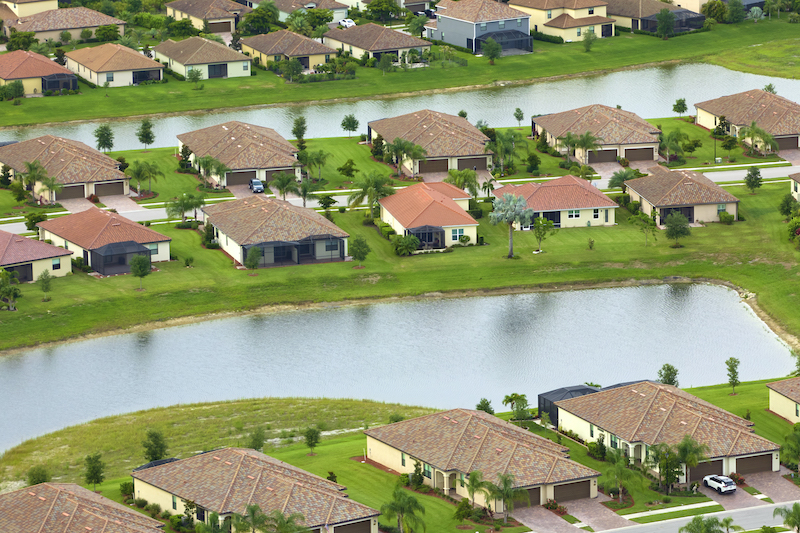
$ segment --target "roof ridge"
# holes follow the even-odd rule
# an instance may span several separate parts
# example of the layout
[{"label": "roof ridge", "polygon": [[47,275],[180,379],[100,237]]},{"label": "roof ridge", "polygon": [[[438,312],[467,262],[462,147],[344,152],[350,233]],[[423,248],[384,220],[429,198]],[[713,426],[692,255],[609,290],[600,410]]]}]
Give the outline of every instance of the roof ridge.
[{"label": "roof ridge", "polygon": [[42,533],[48,518],[49,518],[55,505],[57,499],[60,495],[61,489],[57,487],[54,487],[48,484],[47,486],[52,489],[56,491],[56,493],[50,505],[50,507],[45,515],[41,525],[37,533]]},{"label": "roof ridge", "polygon": [[519,446],[519,443],[515,441],[511,441],[513,442],[513,447],[506,462],[502,471],[503,473],[507,473],[509,465],[515,454],[518,446]]},{"label": "roof ridge", "polygon": [[488,426],[484,429],[486,430],[484,434],[481,438],[481,442],[478,447],[477,447],[472,459],[469,464],[468,471],[469,472],[467,473],[472,472],[472,468],[483,445],[484,444],[485,438],[489,431],[489,430]]},{"label": "roof ridge", "polygon": [[248,499],[246,507],[251,505],[253,497],[258,486],[261,480],[263,474],[266,469],[258,467],[258,476],[256,479]]},{"label": "roof ridge", "polygon": [[741,436],[742,431],[739,431],[736,436],[736,437],[733,441],[728,451],[727,455],[730,455],[735,447],[738,441]]},{"label": "roof ridge", "polygon": [[69,528],[74,518],[75,514],[77,514],[80,503],[76,500],[74,503],[74,508],[66,525],[64,529],[64,531],[69,531]]},{"label": "roof ridge", "polygon": [[237,479],[240,470],[242,465],[245,458],[244,454],[239,453],[240,457],[239,458],[239,463],[232,477],[229,485],[225,495],[221,503],[221,509],[224,509],[230,495],[233,486]]},{"label": "roof ridge", "polygon": [[649,403],[647,407],[644,411],[635,429],[632,434],[634,436],[638,435],[645,418],[646,418],[650,411],[650,409],[657,398],[661,390],[656,387],[656,391]]},{"label": "roof ridge", "polygon": [[445,468],[449,468],[453,456],[458,448],[461,441],[469,425],[469,423],[472,419],[473,415],[469,414],[470,420],[466,423],[465,423],[460,435],[455,441],[454,446],[448,458],[445,462]]},{"label": "roof ridge", "polygon": [[655,433],[656,438],[653,440],[657,442],[661,440],[657,438],[661,433],[672,411],[675,407],[677,403],[677,398],[667,397],[672,400],[672,404],[669,409],[665,409],[664,417],[658,429]]}]

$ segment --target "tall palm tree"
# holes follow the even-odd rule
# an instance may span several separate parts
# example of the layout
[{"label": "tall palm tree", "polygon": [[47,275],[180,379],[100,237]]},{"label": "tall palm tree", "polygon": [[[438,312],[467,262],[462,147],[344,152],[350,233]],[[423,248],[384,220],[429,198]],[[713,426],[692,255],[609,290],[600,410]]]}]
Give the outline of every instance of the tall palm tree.
[{"label": "tall palm tree", "polygon": [[471,169],[458,170],[452,169],[448,171],[448,177],[444,181],[470,193],[473,198],[478,197],[478,186],[477,173]]},{"label": "tall palm tree", "polygon": [[721,528],[725,530],[725,533],[731,533],[731,531],[744,531],[744,528],[733,523],[733,517],[725,517],[720,520],[720,524]]},{"label": "tall palm tree", "polygon": [[568,161],[574,150],[577,145],[578,141],[578,137],[571,132],[568,132],[563,136],[556,139],[567,148],[567,151],[565,157]]},{"label": "tall palm tree", "polygon": [[[800,457],[800,426],[795,425],[790,433],[785,436],[785,443],[783,447],[787,455],[795,459]],[[800,466],[798,466],[798,470],[800,471]]]},{"label": "tall palm tree", "polygon": [[23,182],[29,190],[33,190],[35,183],[40,182],[47,176],[47,171],[38,159],[31,162],[24,162],[25,170],[22,174]]},{"label": "tall palm tree", "polygon": [[624,195],[627,189],[626,181],[636,178],[636,174],[635,170],[629,167],[626,167],[614,173],[610,179],[608,187],[611,188],[621,188]]},{"label": "tall palm tree", "polygon": [[522,399],[526,399],[526,394],[513,393],[512,394],[506,395],[503,400],[502,403],[507,406],[513,411],[517,402]]},{"label": "tall palm tree", "polygon": [[709,452],[709,447],[703,443],[699,443],[687,433],[676,447],[676,451],[681,462],[685,464],[686,468],[686,482],[690,484],[690,469],[695,467],[701,462],[709,460],[706,454]]},{"label": "tall palm tree", "polygon": [[486,143],[485,151],[487,152],[492,151],[497,158],[501,167],[501,175],[504,175],[504,168],[508,155],[511,154],[513,159],[513,150],[514,150],[511,136],[506,133],[501,131],[496,132],[495,140]]},{"label": "tall palm tree", "polygon": [[415,167],[413,163],[415,161],[426,162],[427,151],[419,145],[411,143],[410,146],[407,146],[407,150],[405,156],[412,161],[411,169],[412,171],[412,178],[416,177]]},{"label": "tall palm tree", "polygon": [[282,172],[273,176],[273,178],[271,182],[281,196],[284,201],[287,193],[300,194],[295,175],[287,172]]},{"label": "tall palm tree", "polygon": [[134,160],[125,172],[133,179],[135,179],[141,189],[141,184],[144,180],[148,180],[148,189],[151,194],[152,192],[152,180],[156,180],[160,177],[164,179],[165,175],[156,164],[146,161]]},{"label": "tall palm tree", "polygon": [[325,164],[332,154],[323,150],[308,152],[306,158],[305,164],[310,167],[317,167],[318,173],[318,180],[321,180],[321,169]]},{"label": "tall palm tree", "polygon": [[304,533],[310,530],[299,523],[306,519],[301,513],[294,513],[287,515],[276,509],[267,515],[267,530],[271,533]]},{"label": "tall palm tree", "polygon": [[604,486],[608,490],[617,489],[619,493],[619,501],[622,502],[623,498],[623,489],[630,491],[632,488],[642,486],[646,483],[646,479],[638,472],[629,468],[629,460],[620,449],[612,449],[607,452],[606,459],[606,466],[603,471]]},{"label": "tall palm tree", "polygon": [[42,190],[46,190],[48,193],[48,202],[53,203],[55,199],[55,195],[59,193],[63,189],[63,185],[57,181],[56,177],[51,177],[45,174],[44,176],[40,178],[41,188]]},{"label": "tall palm tree", "polygon": [[348,205],[351,209],[356,206],[360,205],[367,199],[368,208],[367,217],[372,217],[374,203],[381,198],[391,195],[395,192],[393,188],[388,185],[390,177],[379,174],[375,171],[371,171],[354,183],[354,188],[358,189],[348,197]]},{"label": "tall palm tree", "polygon": [[773,11],[778,11],[778,15],[780,18],[779,4],[778,0],[765,0],[764,9],[765,12],[768,12],[771,21],[771,16]]},{"label": "tall palm tree", "polygon": [[601,142],[604,138],[596,136],[589,131],[586,132],[577,137],[575,147],[584,150],[584,163],[582,164],[588,165],[589,153],[591,151],[595,151],[602,146]]},{"label": "tall palm tree", "polygon": [[319,187],[308,179],[303,179],[299,187],[298,195],[302,198],[304,209],[306,206],[307,199],[313,197],[313,194]]},{"label": "tall palm tree", "polygon": [[743,127],[740,131],[740,136],[743,140],[748,138],[751,140],[751,144],[754,150],[758,151],[759,140],[765,153],[768,151],[777,151],[779,147],[773,136],[763,129],[759,127],[755,121],[752,121],[751,125]]},{"label": "tall palm tree", "polygon": [[515,480],[513,474],[509,474],[499,473],[497,484],[489,482],[488,487],[490,497],[495,500],[503,502],[503,509],[504,523],[507,523],[508,516],[514,509],[514,501],[527,500],[530,504],[527,490],[514,487]]},{"label": "tall palm tree", "polygon": [[490,198],[492,192],[495,189],[495,185],[497,182],[493,176],[484,182],[481,186],[482,191],[483,191],[487,198]]},{"label": "tall palm tree", "polygon": [[212,512],[209,516],[209,523],[205,524],[199,521],[195,526],[196,533],[230,533],[231,529],[231,521],[224,521],[221,525],[220,523],[218,514]]},{"label": "tall palm tree", "polygon": [[780,516],[783,520],[784,525],[792,530],[796,533],[800,533],[800,503],[795,502],[790,509],[785,507],[777,508],[773,511],[773,517]]},{"label": "tall palm tree", "polygon": [[721,525],[719,521],[716,517],[705,517],[701,515],[697,515],[688,523],[679,529],[679,533],[723,533]]},{"label": "tall palm tree", "polygon": [[216,160],[213,156],[206,155],[196,159],[196,163],[198,167],[202,173],[204,186],[208,186],[208,179],[213,170],[214,165]]},{"label": "tall palm tree", "polygon": [[398,485],[394,490],[391,501],[382,505],[380,511],[384,515],[390,520],[397,519],[398,529],[400,533],[420,530],[426,531],[426,526],[424,522],[416,513],[425,514],[425,509],[417,500],[413,495]]},{"label": "tall palm tree", "polygon": [[249,532],[250,533],[257,533],[265,530],[269,521],[268,515],[264,514],[257,504],[247,505],[244,515],[234,514],[233,521],[233,526],[237,533]]},{"label": "tall palm tree", "polygon": [[483,479],[483,475],[481,471],[476,470],[469,473],[466,482],[466,489],[473,505],[475,504],[475,494],[483,494],[487,503],[489,498],[488,483]]},{"label": "tall palm tree", "polygon": [[217,176],[221,181],[221,178],[231,171],[229,167],[217,159],[214,159],[211,169],[212,174]]},{"label": "tall palm tree", "polygon": [[386,142],[384,146],[384,153],[387,154],[396,165],[398,175],[400,170],[405,154],[409,152],[412,144],[411,142],[400,138],[396,138],[391,142]]},{"label": "tall palm tree", "polygon": [[673,130],[666,134],[659,134],[660,140],[660,150],[666,153],[667,164],[668,163],[672,154],[679,154],[684,152],[680,144],[688,140],[688,135],[680,130]]}]

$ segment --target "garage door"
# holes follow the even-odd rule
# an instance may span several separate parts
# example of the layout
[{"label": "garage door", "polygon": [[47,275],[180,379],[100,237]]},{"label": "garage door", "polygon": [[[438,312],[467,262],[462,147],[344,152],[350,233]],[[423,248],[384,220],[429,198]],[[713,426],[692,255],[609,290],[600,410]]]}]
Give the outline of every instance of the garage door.
[{"label": "garage door", "polygon": [[64,186],[60,192],[56,193],[56,200],[82,198],[84,198],[84,185],[75,185],[71,186]]},{"label": "garage door", "polygon": [[439,160],[428,160],[423,163],[419,163],[419,173],[442,172],[448,172],[448,159],[441,159]]},{"label": "garage door", "polygon": [[516,509],[528,507],[533,506],[538,506],[540,503],[540,487],[536,487],[527,489],[529,500],[515,500],[515,507]]},{"label": "garage door", "polygon": [[425,10],[426,9],[426,5],[425,3],[413,4],[407,3],[404,7],[409,11],[416,13],[417,12],[421,12]]},{"label": "garage door", "polygon": [[121,181],[117,182],[105,183],[99,184],[95,184],[95,193],[97,196],[101,196],[120,195],[124,194],[124,183]]},{"label": "garage door", "polygon": [[644,161],[648,160],[653,161],[654,159],[654,148],[640,148],[638,149],[629,149],[625,150],[625,157],[630,161]]},{"label": "garage door", "polygon": [[776,141],[780,150],[789,149],[798,149],[798,136],[793,136],[791,137],[785,137],[775,138],[775,142]]},{"label": "garage door", "polygon": [[256,178],[256,171],[240,171],[238,172],[228,172],[226,175],[226,186],[239,185],[248,185],[250,180]]},{"label": "garage door", "polygon": [[368,519],[360,522],[355,523],[342,526],[335,526],[335,533],[371,533],[371,521]]},{"label": "garage door", "polygon": [[570,483],[562,485],[558,485],[554,487],[554,499],[559,503],[567,501],[586,498],[590,498],[590,480],[586,480],[584,481]]},{"label": "garage door", "polygon": [[708,475],[723,475],[723,460],[714,460],[700,463],[695,467],[690,469],[690,473],[691,481],[702,481],[702,478]]},{"label": "garage door", "polygon": [[737,458],[736,463],[736,472],[743,475],[752,473],[768,471],[772,471],[772,454],[766,454],[757,456],[744,458]]},{"label": "garage door", "polygon": [[615,162],[617,155],[617,150],[616,149],[610,150],[589,151],[589,164],[595,163],[606,162]]},{"label": "garage door", "polygon": [[231,26],[230,22],[218,22],[216,23],[209,23],[209,28],[210,32],[214,33],[218,33],[231,32]]},{"label": "garage door", "polygon": [[471,169],[477,166],[477,170],[487,170],[487,157],[480,157],[478,158],[464,158],[458,160],[458,170]]}]

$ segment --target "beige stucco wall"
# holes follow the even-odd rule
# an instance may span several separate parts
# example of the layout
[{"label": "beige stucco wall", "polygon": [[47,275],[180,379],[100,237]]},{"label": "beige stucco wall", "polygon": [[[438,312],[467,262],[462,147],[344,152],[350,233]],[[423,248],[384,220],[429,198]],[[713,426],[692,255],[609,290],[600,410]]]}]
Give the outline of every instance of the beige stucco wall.
[{"label": "beige stucco wall", "polygon": [[[86,250],[76,244],[40,227],[39,230],[40,241],[50,240],[53,245],[65,248],[73,252],[73,258],[84,258],[84,253]],[[151,254],[151,262],[169,261],[170,257],[170,241],[158,242],[158,250],[156,254]],[[90,266],[91,266],[91,252],[88,257]]]},{"label": "beige stucco wall", "polygon": [[800,423],[800,416],[797,415],[798,404],[794,401],[779,393],[769,388],[769,408],[771,411],[793,423]]},{"label": "beige stucco wall", "polygon": [[[308,57],[310,67],[312,68],[318,65],[327,63],[331,57],[335,56],[336,52],[335,50],[331,50],[330,54],[317,54],[306,56],[291,56],[299,58]],[[247,53],[253,58],[258,57],[261,65],[266,65],[268,61],[275,61],[275,55],[270,56],[262,53],[249,46],[242,44],[242,52]],[[280,55],[280,60],[287,60],[291,57],[284,55]]]},{"label": "beige stucco wall", "polygon": [[25,3],[17,3],[13,1],[7,1],[3,2],[15,13],[20,17],[26,17],[46,11],[58,9],[58,4],[57,0],[41,0],[41,1]]},{"label": "beige stucco wall", "polygon": [[181,498],[176,498],[175,506],[173,506],[172,494],[145,482],[134,478],[134,498],[145,498],[149,503],[156,503],[160,505],[162,510],[166,510],[173,514],[183,514],[186,510]]},{"label": "beige stucco wall", "polygon": [[[510,2],[509,6],[526,13],[530,15],[530,27],[532,31],[535,27],[538,31],[548,35],[557,36],[562,38],[566,41],[573,41],[582,39],[582,34],[578,36],[578,28],[556,28],[544,25],[564,13],[578,19],[593,16],[598,16],[607,17],[606,10],[606,6],[597,6],[593,8],[593,14],[589,15],[589,8],[575,9],[560,8],[549,10],[542,10],[520,5]],[[590,31],[589,28],[593,28],[598,37],[601,37],[600,24],[587,24],[581,27],[582,33],[586,31]],[[548,18],[548,11],[551,13]]]},{"label": "beige stucco wall", "polygon": [[[740,459],[746,459],[747,457],[751,457],[755,455],[764,455],[762,454],[755,454],[746,456],[728,458],[728,469],[723,473],[728,474],[737,472],[736,467],[737,461]],[[772,453],[772,471],[777,473],[780,469],[780,455],[777,451]]]},{"label": "beige stucco wall", "polygon": [[[657,160],[658,154],[658,142],[651,143],[617,144],[605,144],[601,145],[601,150],[617,150],[617,157],[625,157],[625,150],[644,148],[654,148],[654,156],[653,160]],[[548,145],[555,148],[564,154],[567,148],[551,133],[547,132],[546,138]],[[576,147],[575,152],[575,156],[582,164],[585,160],[585,150]],[[537,134],[541,135],[545,129],[540,124],[536,123],[536,128]]]},{"label": "beige stucco wall", "polygon": [[[262,169],[236,169],[236,171],[242,171],[255,170],[257,179],[261,180],[262,182],[266,182],[267,171],[284,171],[290,173],[294,173],[297,180],[300,181],[302,178],[302,168],[298,161],[298,166],[293,167]],[[211,174],[211,178],[217,181],[222,187],[226,187],[226,181],[224,177],[220,179],[220,177],[215,174]],[[196,160],[196,156],[193,152],[190,156],[190,163],[197,169]],[[179,155],[184,145],[180,140],[176,153]]]},{"label": "beige stucco wall", "polygon": [[796,200],[800,201],[800,183],[794,180],[790,180],[790,190],[793,196]]},{"label": "beige stucco wall", "polygon": [[[18,81],[22,81],[24,89],[26,95],[31,94],[36,94],[41,93],[42,87],[42,81],[40,77],[38,78],[25,78]],[[12,83],[19,80],[11,80],[7,81],[0,78],[0,86]]]},{"label": "beige stucco wall", "polygon": [[[221,249],[229,255],[235,260],[241,264],[243,264],[244,260],[242,248],[232,239],[228,237],[225,233],[218,229],[217,228],[218,236],[217,240],[220,245]],[[208,220],[213,226],[213,218],[209,218]]]},{"label": "beige stucco wall", "polygon": [[632,28],[633,18],[616,15],[611,15],[610,18],[615,18],[615,25],[627,28]]},{"label": "beige stucco wall", "polygon": [[[444,244],[449,247],[460,242],[457,240],[452,240],[452,229],[463,229],[463,234],[470,237],[469,243],[477,244],[477,225],[458,225],[456,226],[443,226],[444,232]],[[382,204],[381,207],[381,220],[392,227],[398,235],[404,235],[406,228],[398,221],[392,215]]]},{"label": "beige stucco wall", "polygon": [[[30,263],[32,267],[32,278],[36,281],[43,271],[48,271],[54,277],[63,277],[71,272],[71,256],[64,256],[62,257],[50,258],[27,262],[17,263],[4,265],[4,267],[12,267],[20,265],[24,265]],[[59,264],[61,268],[53,269],[54,264]]]},{"label": "beige stucco wall", "polygon": [[[323,44],[331,48],[350,52],[353,57],[359,59],[364,55],[365,50],[356,46],[353,46],[338,40],[327,37],[323,37]],[[425,50],[430,50],[430,46],[421,46],[415,47],[401,48],[397,49],[398,61],[403,52],[407,52],[414,48],[421,52]],[[374,57],[374,53],[370,52],[369,57]]]},{"label": "beige stucco wall", "polygon": [[[198,18],[187,14],[183,12],[170,7],[166,7],[167,16],[172,16],[177,21],[187,18],[191,20],[192,24],[196,29],[201,30],[203,29],[204,23],[203,19]],[[235,17],[233,16],[215,19],[208,19],[208,23],[228,22],[232,24],[235,23]]]},{"label": "beige stucco wall", "polygon": [[[162,53],[156,52],[154,57],[175,72],[183,76],[187,76],[188,70],[193,69],[201,71],[203,81],[208,79],[208,64],[187,66],[171,59]],[[239,77],[245,77],[250,76],[251,63],[250,60],[227,62],[228,78]],[[210,63],[213,64],[220,64],[218,63]]]},{"label": "beige stucco wall", "polygon": [[712,131],[715,127],[715,122],[716,116],[700,108],[696,108],[696,114],[695,123]]},{"label": "beige stucco wall", "polygon": [[[708,204],[706,205],[696,205],[694,209],[694,218],[696,222],[719,222],[719,215],[717,209],[717,204]],[[726,211],[738,219],[737,203],[725,203]]]},{"label": "beige stucco wall", "polygon": [[[39,39],[41,43],[50,38],[59,43],[61,39],[60,35],[64,30],[69,31],[75,40],[80,39],[80,34],[84,29],[88,29],[92,31],[93,36],[99,26],[88,26],[90,27],[66,28],[49,31],[35,32],[35,37]],[[118,24],[117,26],[120,35],[124,35],[125,31],[125,24]],[[66,46],[66,42],[62,44]]]},{"label": "beige stucco wall", "polygon": [[[55,193],[45,190],[42,186],[41,182],[36,182],[34,186],[34,197],[38,198],[40,195],[51,202],[55,202]],[[84,184],[84,193],[83,197],[85,198],[95,193],[95,187],[107,183],[111,183],[114,181],[121,181],[119,180],[114,180],[109,182],[89,182]],[[123,179],[123,195],[128,196],[130,193],[130,179]]]},{"label": "beige stucco wall", "polygon": [[[71,71],[89,81],[102,87],[107,81],[107,72],[98,73],[91,70],[73,59],[68,57],[66,67]],[[117,71],[113,72],[113,81],[109,82],[109,87],[118,87],[129,86],[133,84],[133,69],[126,71]],[[136,69],[136,71],[143,70],[154,70],[158,67],[153,66],[153,69]],[[163,76],[163,69],[160,69]]]},{"label": "beige stucco wall", "polygon": [[[578,218],[569,218],[569,210],[564,210],[560,211],[561,215],[561,228],[569,228],[593,226],[611,226],[615,224],[615,216],[616,208],[597,208],[597,218],[595,218],[594,209],[582,209],[578,210]],[[605,222],[605,214],[608,210],[608,223]]]}]

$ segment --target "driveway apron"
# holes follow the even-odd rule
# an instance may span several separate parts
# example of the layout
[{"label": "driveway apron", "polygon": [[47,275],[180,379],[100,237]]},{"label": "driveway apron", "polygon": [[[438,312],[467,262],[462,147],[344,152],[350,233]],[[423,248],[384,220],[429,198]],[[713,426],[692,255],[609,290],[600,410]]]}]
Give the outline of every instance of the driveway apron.
[{"label": "driveway apron", "polygon": [[733,494],[719,494],[716,490],[700,485],[699,492],[717,502],[726,510],[732,510],[764,505],[767,503],[754,497],[744,490],[740,488]]},{"label": "driveway apron", "polygon": [[771,498],[775,503],[800,500],[800,488],[781,476],[791,473],[789,470],[782,466],[780,472],[766,472],[752,473],[745,476],[747,484],[757,489]]},{"label": "driveway apron", "polygon": [[569,514],[579,519],[583,523],[589,526],[595,531],[602,531],[633,525],[630,521],[619,515],[610,509],[603,505],[600,498],[606,501],[610,498],[599,494],[597,499],[583,499],[567,502],[564,504],[567,508]]},{"label": "driveway apron", "polygon": [[535,533],[578,533],[580,530],[560,517],[548,510],[540,506],[534,506],[515,510],[512,515],[515,519],[530,529]]}]

